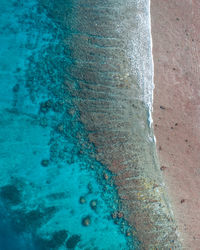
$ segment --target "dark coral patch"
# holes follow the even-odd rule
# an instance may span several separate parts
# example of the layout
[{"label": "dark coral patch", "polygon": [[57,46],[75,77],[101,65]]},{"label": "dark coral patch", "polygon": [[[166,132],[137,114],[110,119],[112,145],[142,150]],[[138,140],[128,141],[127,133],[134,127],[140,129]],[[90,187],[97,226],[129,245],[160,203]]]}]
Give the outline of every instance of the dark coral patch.
[{"label": "dark coral patch", "polygon": [[43,217],[43,213],[39,210],[33,210],[27,213],[24,212],[24,211],[18,210],[20,211],[15,211],[15,218],[13,218],[12,223],[12,225],[15,231],[19,233],[22,232],[26,231],[30,231],[34,230],[42,224]]},{"label": "dark coral patch", "polygon": [[19,233],[27,231],[32,232],[33,232],[39,227],[43,224],[45,223],[52,217],[56,210],[55,207],[50,207],[43,210],[37,209],[31,211],[27,213],[25,211],[21,210],[16,210],[15,213],[14,217],[12,220],[12,225],[14,230]]},{"label": "dark coral patch", "polygon": [[68,232],[65,230],[62,230],[55,232],[52,237],[52,242],[53,240],[56,244],[58,246],[62,245],[67,237],[68,236]]},{"label": "dark coral patch", "polygon": [[69,249],[74,249],[80,240],[80,236],[78,235],[73,235],[67,240],[66,244],[66,247]]},{"label": "dark coral patch", "polygon": [[55,246],[54,242],[53,242],[50,240],[49,239],[37,238],[37,241],[36,239],[35,244],[38,250],[48,250],[55,249]]},{"label": "dark coral patch", "polygon": [[50,109],[52,106],[52,101],[51,100],[47,100],[47,101],[41,103],[40,106],[40,112],[45,113],[47,113]]},{"label": "dark coral patch", "polygon": [[20,203],[21,201],[21,194],[19,190],[18,190],[16,186],[12,185],[7,185],[2,187],[0,193],[0,197],[5,201],[11,204],[12,205],[16,205]]},{"label": "dark coral patch", "polygon": [[18,92],[20,87],[19,84],[17,84],[13,87],[12,91],[13,89],[13,92]]},{"label": "dark coral patch", "polygon": [[63,245],[68,235],[68,232],[65,230],[59,230],[61,231],[54,232],[51,239],[37,238],[36,243],[37,248],[40,250],[44,250],[57,249],[62,245]]}]

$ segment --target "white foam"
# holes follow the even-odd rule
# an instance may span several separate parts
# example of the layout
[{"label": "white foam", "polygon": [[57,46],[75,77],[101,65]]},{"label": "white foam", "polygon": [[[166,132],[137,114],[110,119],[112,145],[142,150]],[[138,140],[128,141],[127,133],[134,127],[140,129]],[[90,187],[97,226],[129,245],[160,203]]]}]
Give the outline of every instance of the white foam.
[{"label": "white foam", "polygon": [[[152,68],[151,73],[152,77],[151,81],[152,79],[152,87],[153,85],[151,96],[152,94],[151,101],[151,107],[149,107],[150,119],[151,117],[150,123],[150,127],[152,126],[153,122],[152,114],[153,112],[153,106],[154,90],[155,87],[154,82],[154,67],[153,52],[153,42],[152,38],[151,25],[151,7],[150,9],[151,4],[151,0],[149,0],[149,22],[150,38],[151,54],[151,62]],[[154,140],[156,143],[156,139],[154,135]]]},{"label": "white foam", "polygon": [[153,105],[153,101],[154,79],[154,73],[153,75],[154,67],[153,61],[152,44],[151,28],[150,5],[150,0],[138,0],[136,4],[137,10],[136,18],[137,22],[136,27],[131,33],[132,38],[130,44],[131,51],[128,52],[129,56],[131,59],[133,72],[137,77],[138,82],[140,87],[142,91],[142,96],[139,97],[144,102],[148,109],[148,124],[151,128],[153,121],[152,117]]}]

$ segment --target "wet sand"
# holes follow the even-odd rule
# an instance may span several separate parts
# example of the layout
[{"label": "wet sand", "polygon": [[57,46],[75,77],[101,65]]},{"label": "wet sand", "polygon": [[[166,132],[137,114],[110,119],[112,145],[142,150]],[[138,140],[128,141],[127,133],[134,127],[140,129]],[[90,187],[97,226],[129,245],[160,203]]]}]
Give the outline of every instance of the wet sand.
[{"label": "wet sand", "polygon": [[198,54],[200,49],[199,31],[200,29],[200,2],[197,0],[190,1],[186,0],[169,1],[151,0],[151,7],[153,46],[153,50],[155,73],[154,110],[153,115],[155,136],[157,140],[157,149],[165,182],[170,196],[174,213],[183,241],[183,249],[200,249],[200,152],[200,88],[199,84],[200,76],[199,70],[200,64],[200,58]]}]

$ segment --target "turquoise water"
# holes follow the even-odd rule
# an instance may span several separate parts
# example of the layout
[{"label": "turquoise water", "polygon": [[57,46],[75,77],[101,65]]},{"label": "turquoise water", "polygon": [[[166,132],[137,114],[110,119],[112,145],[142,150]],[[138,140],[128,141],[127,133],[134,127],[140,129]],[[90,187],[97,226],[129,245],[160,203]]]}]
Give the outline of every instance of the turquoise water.
[{"label": "turquoise water", "polygon": [[65,84],[66,80],[73,81],[66,73],[73,61],[70,56],[71,52],[65,40],[70,34],[70,26],[62,26],[63,15],[67,23],[74,1],[69,2],[63,0],[51,1],[13,1],[1,0],[0,33],[0,82],[1,86],[0,109],[0,195],[1,199],[0,224],[0,250],[31,249],[83,249],[88,250],[113,249],[117,250],[136,249],[137,242],[130,237],[126,236],[130,228],[123,218],[113,218],[112,214],[120,210],[120,204],[114,184],[106,181],[106,176],[111,176],[110,172],[94,159],[95,148],[87,140],[87,132],[79,121],[79,112],[73,104],[74,96],[71,96]]}]

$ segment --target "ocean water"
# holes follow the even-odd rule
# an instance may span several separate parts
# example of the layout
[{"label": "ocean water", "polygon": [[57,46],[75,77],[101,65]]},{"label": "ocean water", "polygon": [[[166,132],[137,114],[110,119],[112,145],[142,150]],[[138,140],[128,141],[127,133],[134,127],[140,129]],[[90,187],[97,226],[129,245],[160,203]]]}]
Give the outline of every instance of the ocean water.
[{"label": "ocean water", "polygon": [[74,104],[77,95],[72,95],[65,81],[77,83],[73,74],[68,74],[69,69],[73,70],[72,66],[74,62],[72,54],[76,51],[76,41],[72,36],[76,35],[74,24],[76,16],[72,17],[78,9],[74,7],[79,1],[55,0],[23,0],[13,1],[1,0],[0,33],[0,169],[0,250],[53,249],[116,250],[139,249],[139,244],[137,239],[127,235],[131,228],[125,220],[115,214],[122,209],[114,182],[106,180],[113,174],[94,158],[96,148],[88,139],[88,132],[80,121],[80,112]]}]

